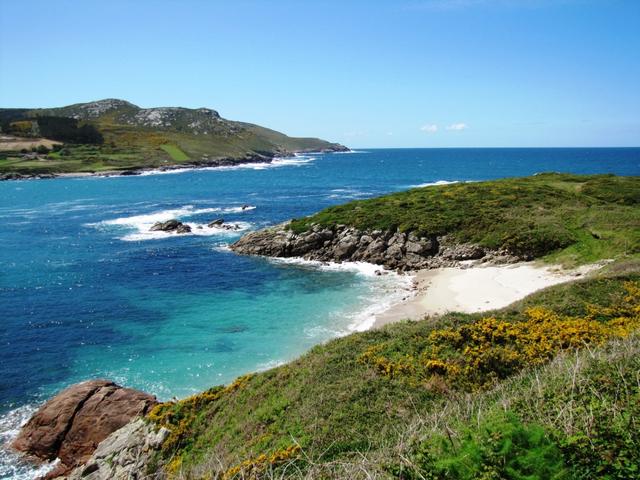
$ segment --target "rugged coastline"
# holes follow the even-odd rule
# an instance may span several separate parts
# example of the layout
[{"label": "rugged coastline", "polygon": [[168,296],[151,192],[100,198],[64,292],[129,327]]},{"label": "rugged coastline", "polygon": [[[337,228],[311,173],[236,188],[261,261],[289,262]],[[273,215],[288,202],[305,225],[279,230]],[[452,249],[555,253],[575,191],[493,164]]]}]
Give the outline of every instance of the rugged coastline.
[{"label": "rugged coastline", "polygon": [[[444,311],[432,311],[428,321],[398,322],[411,317],[406,308],[378,328],[329,341],[286,365],[238,378],[229,385],[215,387],[185,399],[158,404],[141,419],[135,417],[98,443],[64,474],[73,479],[148,478],[268,478],[275,470],[285,478],[397,478],[396,472],[427,473],[439,479],[440,467],[421,453],[447,459],[448,452],[439,450],[443,438],[462,445],[470,428],[484,432],[486,422],[496,422],[495,431],[508,436],[512,430],[544,439],[544,447],[553,447],[566,478],[592,478],[595,471],[623,472],[627,462],[637,463],[637,448],[611,462],[611,444],[638,444],[637,431],[628,428],[627,417],[614,421],[622,410],[636,416],[637,392],[618,388],[637,376],[640,276],[637,252],[638,198],[637,178],[557,176],[491,182],[468,186],[448,186],[410,191],[397,203],[398,194],[358,202],[245,235],[230,248],[240,254],[334,262],[368,262],[384,268],[418,275],[438,273],[440,285],[426,285],[436,279],[427,275],[415,293],[417,298],[430,289],[450,301]],[[473,206],[440,203],[441,221],[457,212],[460,222],[449,231],[432,222],[434,234],[377,226],[402,216],[426,226],[419,201],[406,211],[406,196],[460,198],[470,191],[479,193]],[[523,184],[537,204],[522,203],[540,213],[548,202],[558,202],[539,228],[522,230],[512,189],[522,196]],[[595,405],[588,415],[572,406],[592,401],[594,387],[602,388],[602,377],[611,380],[612,388],[600,390],[607,401]],[[482,237],[505,225],[509,233],[492,244]],[[558,433],[557,422],[570,408],[571,427]],[[369,228],[360,226],[364,210],[377,224]],[[471,440],[484,449],[488,442],[477,432]],[[574,261],[571,270],[557,271],[553,266]],[[441,411],[454,418],[442,428]],[[338,216],[355,219],[351,225],[335,221]],[[571,233],[558,248],[557,237],[567,231]],[[535,449],[525,442],[518,447],[528,454]],[[561,198],[552,185],[572,193]],[[417,432],[421,443],[405,442]],[[616,218],[615,226],[604,234],[600,232]],[[425,423],[424,418],[432,419],[435,435]],[[506,194],[510,201],[497,204],[495,200]],[[573,444],[576,432],[586,441]],[[424,310],[416,309],[416,320],[424,316]],[[69,410],[82,410],[82,400]],[[472,404],[471,420],[464,415]],[[535,258],[541,263],[518,263]]]},{"label": "rugged coastline", "polygon": [[30,173],[10,172],[0,173],[0,181],[66,178],[99,177],[130,176],[136,176],[157,173],[163,173],[186,170],[194,170],[255,164],[270,164],[277,160],[291,158],[300,155],[311,153],[323,153],[348,152],[349,148],[343,147],[347,150],[336,150],[328,149],[321,151],[308,152],[304,151],[287,152],[273,156],[257,154],[239,157],[228,157],[173,164],[153,167],[142,166],[138,168],[129,168],[122,170],[113,170],[61,173]]},{"label": "rugged coastline", "polygon": [[372,263],[392,270],[407,271],[458,266],[462,262],[473,260],[479,263],[514,263],[528,258],[518,256],[504,249],[494,250],[468,243],[457,243],[449,237],[436,235],[424,236],[396,231],[372,230],[362,230],[344,225],[327,228],[320,225],[312,225],[308,231],[301,233],[296,233],[291,230],[289,221],[279,225],[255,232],[249,233],[230,246],[233,251],[242,254],[289,258],[298,257],[308,260],[332,262],[353,262],[358,261]]}]

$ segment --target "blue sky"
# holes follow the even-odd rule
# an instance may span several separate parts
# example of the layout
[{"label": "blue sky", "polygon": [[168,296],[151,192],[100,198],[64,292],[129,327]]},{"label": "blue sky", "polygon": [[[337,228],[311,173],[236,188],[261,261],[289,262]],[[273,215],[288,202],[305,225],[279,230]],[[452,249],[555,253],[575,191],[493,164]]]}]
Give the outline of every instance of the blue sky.
[{"label": "blue sky", "polygon": [[159,106],[211,107],[227,118],[253,122],[297,136],[317,136],[356,147],[561,146],[640,146],[640,0],[545,0],[247,1],[137,1],[0,0],[0,107],[57,106],[109,97],[123,98],[144,107]]}]

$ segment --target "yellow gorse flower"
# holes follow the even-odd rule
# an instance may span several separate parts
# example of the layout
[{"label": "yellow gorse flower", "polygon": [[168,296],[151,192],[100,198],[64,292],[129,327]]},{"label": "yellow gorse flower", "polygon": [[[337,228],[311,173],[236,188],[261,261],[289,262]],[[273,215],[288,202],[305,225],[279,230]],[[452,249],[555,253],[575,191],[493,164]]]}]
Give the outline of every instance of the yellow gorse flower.
[{"label": "yellow gorse flower", "polygon": [[386,343],[378,344],[369,347],[359,358],[360,362],[370,366],[383,375],[408,379],[413,383],[420,381],[427,382],[434,374],[443,377],[463,388],[476,388],[485,386],[527,367],[545,363],[561,351],[581,348],[587,345],[599,345],[614,338],[623,338],[640,328],[640,284],[633,282],[627,282],[623,285],[625,293],[617,298],[607,307],[587,305],[584,317],[566,316],[540,306],[526,308],[519,319],[511,321],[488,317],[482,318],[472,323],[456,327],[433,330],[427,337],[417,338],[422,350],[418,358],[408,355],[396,358],[391,354],[385,354]]}]

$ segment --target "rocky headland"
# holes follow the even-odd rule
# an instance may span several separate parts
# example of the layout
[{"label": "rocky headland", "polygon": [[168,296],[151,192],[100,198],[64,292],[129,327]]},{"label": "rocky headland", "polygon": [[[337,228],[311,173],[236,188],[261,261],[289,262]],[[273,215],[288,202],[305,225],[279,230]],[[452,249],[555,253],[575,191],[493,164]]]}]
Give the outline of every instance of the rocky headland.
[{"label": "rocky headland", "polygon": [[388,269],[402,271],[458,266],[462,261],[475,260],[479,262],[512,263],[523,259],[504,250],[492,250],[473,244],[453,242],[449,237],[432,235],[424,236],[396,231],[370,230],[359,230],[353,227],[338,225],[332,228],[315,225],[305,232],[295,233],[289,228],[290,224],[286,222],[269,228],[247,234],[230,246],[233,251],[242,254],[287,258],[293,257],[326,262],[366,262],[382,266]]}]

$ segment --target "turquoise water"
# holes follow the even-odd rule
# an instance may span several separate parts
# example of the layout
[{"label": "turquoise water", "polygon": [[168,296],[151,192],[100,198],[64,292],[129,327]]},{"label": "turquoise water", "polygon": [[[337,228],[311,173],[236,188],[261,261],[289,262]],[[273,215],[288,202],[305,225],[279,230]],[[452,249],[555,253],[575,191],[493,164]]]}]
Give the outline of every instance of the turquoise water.
[{"label": "turquoise water", "polygon": [[[64,386],[92,377],[105,377],[155,394],[162,399],[181,397],[227,381],[242,373],[271,367],[301,354],[314,344],[367,326],[376,310],[402,297],[408,279],[394,275],[376,276],[368,266],[323,266],[239,256],[230,252],[226,246],[247,231],[308,214],[327,206],[434,182],[479,180],[552,171],[640,175],[640,149],[415,149],[411,150],[374,150],[349,154],[311,155],[264,165],[191,171],[134,177],[88,178],[0,182],[0,311],[3,317],[0,326],[0,444],[12,435],[20,420],[36,405]],[[176,217],[193,225],[193,234],[182,236],[147,232],[152,222]],[[0,453],[0,479],[18,475],[14,460]],[[219,216],[241,228],[237,233],[207,228],[206,224]]]}]

